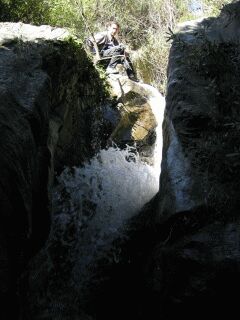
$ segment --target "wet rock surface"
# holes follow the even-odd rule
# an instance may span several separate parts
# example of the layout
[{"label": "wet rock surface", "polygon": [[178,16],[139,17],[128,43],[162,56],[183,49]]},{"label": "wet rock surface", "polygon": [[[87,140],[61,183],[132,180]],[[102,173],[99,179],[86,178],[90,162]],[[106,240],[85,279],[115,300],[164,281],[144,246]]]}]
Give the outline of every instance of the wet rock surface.
[{"label": "wet rock surface", "polygon": [[188,319],[210,316],[233,316],[237,310],[236,287],[239,283],[240,252],[238,235],[239,225],[239,166],[240,162],[239,143],[239,96],[240,92],[239,81],[239,11],[240,7],[239,2],[225,7],[219,17],[185,24],[176,35],[170,53],[168,71],[168,85],[163,133],[164,140],[162,168],[160,180],[160,192],[155,200],[155,213],[150,209],[146,211],[146,220],[155,235],[155,249],[149,255],[148,264],[143,264],[145,268],[143,284],[146,290],[146,310],[151,311],[149,318],[154,319],[154,312],[162,319],[174,319],[181,316]]},{"label": "wet rock surface", "polygon": [[[119,121],[113,129],[109,139],[109,143],[116,143],[119,147],[127,145],[134,146],[139,154],[142,160],[149,164],[153,164],[154,149],[156,140],[156,135],[157,119],[153,112],[150,100],[152,95],[151,89],[149,89],[140,82],[136,82],[129,79],[125,72],[119,71],[119,74],[109,74],[108,81],[111,87],[111,94],[116,97],[117,103],[116,107],[120,114]],[[164,109],[163,102],[157,107]],[[122,69],[120,64],[118,65],[120,70]]]}]

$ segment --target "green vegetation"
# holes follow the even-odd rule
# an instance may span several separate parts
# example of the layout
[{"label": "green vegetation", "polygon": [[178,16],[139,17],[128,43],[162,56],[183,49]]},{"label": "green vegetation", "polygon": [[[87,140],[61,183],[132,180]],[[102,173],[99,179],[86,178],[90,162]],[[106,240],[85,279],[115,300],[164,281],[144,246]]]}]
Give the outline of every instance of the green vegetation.
[{"label": "green vegetation", "polygon": [[[144,81],[156,87],[163,93],[165,93],[166,79],[166,71],[170,44],[168,34],[169,30],[174,30],[177,23],[195,18],[188,10],[188,5],[190,0],[119,0],[117,1],[111,0],[19,0],[0,0],[0,21],[20,21],[37,25],[46,24],[68,28],[84,43],[84,39],[92,32],[102,30],[109,19],[115,19],[121,24],[121,41],[127,43],[135,66],[139,77]],[[207,16],[218,14],[223,5],[232,2],[229,0],[202,0],[204,12]]]},{"label": "green vegetation", "polygon": [[205,13],[210,16],[215,16],[219,15],[219,14],[221,10],[224,6],[225,5],[230,3],[234,1],[230,0],[205,0],[203,1],[204,3]]}]

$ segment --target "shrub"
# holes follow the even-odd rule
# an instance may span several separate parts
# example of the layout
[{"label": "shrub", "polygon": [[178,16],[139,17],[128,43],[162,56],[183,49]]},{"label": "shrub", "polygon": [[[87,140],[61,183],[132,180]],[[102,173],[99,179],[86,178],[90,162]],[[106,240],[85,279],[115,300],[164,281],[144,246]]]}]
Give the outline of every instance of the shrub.
[{"label": "shrub", "polygon": [[[22,0],[0,0],[0,17],[1,21],[21,21],[25,23],[30,23],[38,25],[45,24],[70,28],[79,38],[84,39],[92,32],[102,30],[110,19],[115,19],[121,24],[121,42],[128,43],[130,53],[132,56],[134,65],[137,69],[138,76],[146,82],[156,86],[164,95],[166,84],[166,73],[170,44],[167,40],[169,30],[174,30],[177,23],[195,18],[189,11],[188,7],[191,0],[119,0],[117,1],[105,0],[98,1],[94,0]],[[223,5],[232,2],[229,0],[202,0],[205,15],[214,15],[218,14]]]}]

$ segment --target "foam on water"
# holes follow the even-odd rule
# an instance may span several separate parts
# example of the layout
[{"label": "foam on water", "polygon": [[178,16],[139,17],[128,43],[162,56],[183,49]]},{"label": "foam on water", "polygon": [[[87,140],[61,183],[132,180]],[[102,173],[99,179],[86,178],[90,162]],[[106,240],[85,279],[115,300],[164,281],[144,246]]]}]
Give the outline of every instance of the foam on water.
[{"label": "foam on water", "polygon": [[127,147],[124,151],[117,148],[111,147],[106,150],[101,150],[98,154],[82,167],[72,169],[66,168],[57,180],[64,186],[71,199],[72,203],[79,206],[85,202],[91,201],[99,219],[104,216],[109,220],[114,221],[117,225],[139,211],[145,203],[149,201],[158,190],[158,179],[154,168],[141,161],[139,156],[132,147]]},{"label": "foam on water", "polygon": [[[77,284],[86,280],[89,270],[89,265],[94,265],[94,261],[100,257],[102,253],[108,251],[113,241],[123,233],[126,224],[129,219],[138,213],[145,204],[158,192],[161,157],[162,141],[162,123],[164,108],[164,99],[156,89],[148,85],[141,84],[143,88],[148,94],[148,100],[158,124],[157,129],[157,136],[155,144],[155,154],[154,165],[151,166],[142,161],[134,148],[129,146],[124,150],[114,147],[102,150],[86,164],[82,167],[66,168],[58,178],[58,185],[55,190],[53,199],[55,210],[59,212],[54,217],[56,224],[64,226],[69,220],[71,215],[75,220],[78,225],[78,261],[75,266],[74,276]],[[62,191],[67,195],[67,200],[62,200]]]}]

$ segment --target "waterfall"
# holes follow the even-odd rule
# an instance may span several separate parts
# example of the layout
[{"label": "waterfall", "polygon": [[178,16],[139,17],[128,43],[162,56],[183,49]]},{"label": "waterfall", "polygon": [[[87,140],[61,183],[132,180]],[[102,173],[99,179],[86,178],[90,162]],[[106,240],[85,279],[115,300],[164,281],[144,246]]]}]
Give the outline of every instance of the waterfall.
[{"label": "waterfall", "polygon": [[[65,226],[74,223],[78,239],[76,247],[77,254],[77,258],[74,264],[73,277],[73,282],[84,289],[84,283],[88,281],[89,274],[89,270],[94,268],[95,261],[106,253],[111,251],[112,242],[123,235],[126,224],[129,219],[138,213],[141,209],[158,191],[162,148],[162,125],[165,103],[165,99],[156,89],[149,85],[143,84],[139,84],[150,105],[157,122],[154,162],[152,167],[142,161],[134,148],[129,146],[122,150],[115,146],[110,147],[101,151],[82,167],[66,168],[57,179],[58,183],[55,187],[53,195],[53,206],[54,210],[53,219],[54,230],[65,233]],[[116,253],[112,253],[111,258],[108,254],[108,259],[117,259]]]},{"label": "waterfall", "polygon": [[154,153],[154,161],[153,166],[155,171],[155,175],[158,181],[159,179],[161,166],[162,154],[162,147],[163,143],[162,134],[162,124],[164,116],[165,104],[165,98],[161,95],[157,89],[147,84],[141,84],[142,89],[146,92],[146,96],[151,107],[153,113],[155,117],[157,123],[156,132],[156,139]]}]

